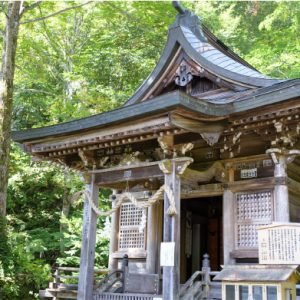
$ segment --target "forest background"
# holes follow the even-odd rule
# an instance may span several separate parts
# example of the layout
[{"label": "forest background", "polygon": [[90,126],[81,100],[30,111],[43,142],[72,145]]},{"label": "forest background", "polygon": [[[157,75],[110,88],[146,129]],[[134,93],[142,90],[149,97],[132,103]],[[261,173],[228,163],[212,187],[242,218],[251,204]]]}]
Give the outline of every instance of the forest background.
[{"label": "forest background", "polygon": [[[109,2],[90,2],[86,5],[57,14],[55,13],[83,2],[59,2],[43,1],[23,17],[19,34],[16,61],[12,130],[18,130],[49,125],[91,115],[113,109],[122,105],[149,74],[157,62],[167,37],[168,26],[175,20],[176,12],[170,2]],[[12,143],[10,163],[6,224],[0,224],[5,227],[6,234],[0,236],[0,299],[37,299],[39,289],[47,286],[47,282],[51,279],[51,271],[54,266],[78,266],[81,246],[82,207],[81,201],[72,201],[72,195],[83,188],[79,175],[45,162],[35,162],[21,150],[18,145]],[[202,18],[202,22],[224,43],[259,70],[270,76],[280,78],[300,78],[300,1],[292,1],[262,2],[258,1],[230,2],[203,1],[199,2],[183,2],[184,6],[191,9]],[[108,250],[107,227],[107,220],[99,218],[98,227],[96,258],[96,267],[103,268],[107,265]],[[106,199],[110,191],[102,191],[101,206],[105,208],[109,207],[109,203]],[[4,29],[5,15],[0,10],[0,30]],[[52,17],[32,22],[31,20],[54,14]],[[3,40],[0,36],[0,48],[3,47]]]}]

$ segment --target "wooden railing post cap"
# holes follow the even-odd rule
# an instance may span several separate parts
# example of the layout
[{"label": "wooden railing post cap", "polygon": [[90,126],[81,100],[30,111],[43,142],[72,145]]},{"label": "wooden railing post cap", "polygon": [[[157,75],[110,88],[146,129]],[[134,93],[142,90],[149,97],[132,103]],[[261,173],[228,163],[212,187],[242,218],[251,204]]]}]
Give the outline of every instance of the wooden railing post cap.
[{"label": "wooden railing post cap", "polygon": [[204,268],[208,268],[210,267],[210,263],[209,256],[207,253],[203,255],[202,267]]}]

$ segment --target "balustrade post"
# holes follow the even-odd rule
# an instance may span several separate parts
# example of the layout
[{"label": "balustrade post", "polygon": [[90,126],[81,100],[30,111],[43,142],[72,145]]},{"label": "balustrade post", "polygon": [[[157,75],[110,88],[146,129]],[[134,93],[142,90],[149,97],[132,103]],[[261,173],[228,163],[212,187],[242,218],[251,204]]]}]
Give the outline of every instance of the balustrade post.
[{"label": "balustrade post", "polygon": [[126,275],[128,271],[129,259],[128,255],[126,254],[125,254],[122,259],[122,267],[121,265],[122,273],[122,284],[123,294],[125,291],[125,287]]},{"label": "balustrade post", "polygon": [[210,270],[211,272],[209,256],[208,254],[204,254],[203,256],[202,265],[202,271],[203,273],[202,280],[204,283],[204,297],[207,298],[208,298],[209,294],[210,284]]}]

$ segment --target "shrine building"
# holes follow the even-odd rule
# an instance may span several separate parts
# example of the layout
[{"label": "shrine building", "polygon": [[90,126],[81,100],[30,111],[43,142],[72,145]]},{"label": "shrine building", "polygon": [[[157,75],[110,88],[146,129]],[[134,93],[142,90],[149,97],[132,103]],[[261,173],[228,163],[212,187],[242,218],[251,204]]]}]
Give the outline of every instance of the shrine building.
[{"label": "shrine building", "polygon": [[[14,141],[20,143],[25,151],[37,159],[57,163],[81,173],[86,183],[79,282],[75,290],[67,290],[70,298],[83,300],[148,299],[198,299],[257,300],[296,299],[295,288],[300,260],[300,230],[300,161],[300,79],[282,80],[265,76],[232,51],[202,24],[198,16],[175,1],[174,5],[178,13],[176,19],[169,28],[167,41],[162,54],[153,71],[126,103],[118,109],[65,123],[12,133]],[[97,217],[111,216],[111,231],[108,273],[103,281],[95,281],[94,265]],[[98,205],[100,188],[111,188],[111,211],[105,213]],[[46,297],[62,298],[58,284],[42,294]],[[263,234],[269,234],[260,247],[258,237],[260,230],[268,230]],[[287,240],[294,241],[293,248],[282,249]],[[299,257],[292,257],[293,253],[298,253]]]}]

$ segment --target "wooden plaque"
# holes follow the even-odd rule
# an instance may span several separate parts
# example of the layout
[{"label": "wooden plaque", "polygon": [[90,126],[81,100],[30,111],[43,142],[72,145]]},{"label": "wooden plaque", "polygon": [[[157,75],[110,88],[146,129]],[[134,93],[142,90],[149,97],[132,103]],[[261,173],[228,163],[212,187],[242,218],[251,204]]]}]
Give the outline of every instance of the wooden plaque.
[{"label": "wooden plaque", "polygon": [[273,224],[259,228],[258,231],[259,258],[259,264],[300,264],[300,223],[273,223]]}]

